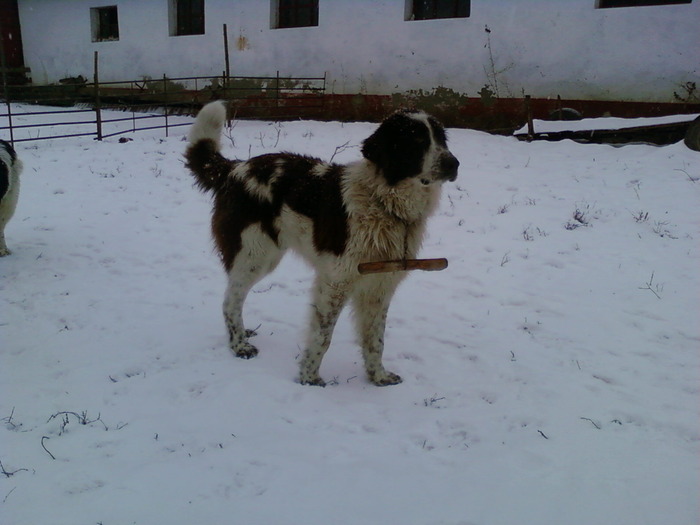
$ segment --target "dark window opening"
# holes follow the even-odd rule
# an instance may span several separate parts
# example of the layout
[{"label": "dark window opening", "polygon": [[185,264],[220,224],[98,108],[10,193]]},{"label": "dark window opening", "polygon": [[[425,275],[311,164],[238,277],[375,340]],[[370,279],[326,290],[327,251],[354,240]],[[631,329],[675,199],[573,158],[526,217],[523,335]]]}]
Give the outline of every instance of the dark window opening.
[{"label": "dark window opening", "polygon": [[279,0],[277,8],[277,28],[289,28],[318,26],[318,22],[319,4],[318,0]]},{"label": "dark window opening", "polygon": [[693,0],[599,0],[598,8],[610,8],[627,7],[650,6],[677,5],[675,4],[690,4]]},{"label": "dark window opening", "polygon": [[117,6],[91,8],[92,40],[96,42],[105,41],[114,41],[119,40],[119,36],[118,17]]},{"label": "dark window opening", "polygon": [[409,19],[414,20],[423,20],[452,18],[465,18],[470,16],[470,0],[412,0],[412,7]]},{"label": "dark window opening", "polygon": [[176,36],[193,35],[198,35],[205,34],[205,15],[204,0],[175,0],[175,31],[172,33]]}]

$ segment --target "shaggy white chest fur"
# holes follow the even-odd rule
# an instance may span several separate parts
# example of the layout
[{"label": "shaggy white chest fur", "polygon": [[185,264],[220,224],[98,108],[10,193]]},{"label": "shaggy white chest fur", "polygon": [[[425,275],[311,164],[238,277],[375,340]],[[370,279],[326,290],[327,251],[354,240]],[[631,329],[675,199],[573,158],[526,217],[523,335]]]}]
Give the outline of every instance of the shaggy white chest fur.
[{"label": "shaggy white chest fur", "polygon": [[369,257],[378,260],[409,258],[415,257],[425,233],[426,219],[433,213],[439,202],[441,188],[439,184],[424,185],[414,178],[404,180],[394,186],[390,186],[374,173],[372,167],[367,165],[366,161],[361,161],[355,165],[351,165],[343,182],[343,196],[347,211],[349,232],[348,255],[357,253],[360,258],[365,259]]}]

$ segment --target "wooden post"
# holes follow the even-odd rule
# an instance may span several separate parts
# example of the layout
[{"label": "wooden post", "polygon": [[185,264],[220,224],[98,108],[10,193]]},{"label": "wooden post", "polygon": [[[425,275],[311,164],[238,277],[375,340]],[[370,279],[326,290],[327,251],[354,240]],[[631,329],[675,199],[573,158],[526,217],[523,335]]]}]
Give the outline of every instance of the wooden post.
[{"label": "wooden post", "polygon": [[564,120],[562,102],[561,96],[557,94],[557,116],[558,120]]},{"label": "wooden post", "polygon": [[94,80],[93,78],[94,85],[95,110],[96,114],[96,124],[97,140],[102,141],[102,130],[101,107],[99,88],[98,58],[98,51],[94,51]]},{"label": "wooden post", "polygon": [[280,78],[279,71],[277,71],[276,74],[276,108],[279,108],[280,88]]},{"label": "wooden post", "polygon": [[531,99],[531,95],[525,95],[525,105],[527,120],[528,136],[531,141],[534,136],[534,128],[532,112]]},{"label": "wooden post", "polygon": [[168,120],[168,97],[167,82],[167,78],[165,74],[163,76],[163,85],[164,105],[165,127],[166,138],[169,137]]}]

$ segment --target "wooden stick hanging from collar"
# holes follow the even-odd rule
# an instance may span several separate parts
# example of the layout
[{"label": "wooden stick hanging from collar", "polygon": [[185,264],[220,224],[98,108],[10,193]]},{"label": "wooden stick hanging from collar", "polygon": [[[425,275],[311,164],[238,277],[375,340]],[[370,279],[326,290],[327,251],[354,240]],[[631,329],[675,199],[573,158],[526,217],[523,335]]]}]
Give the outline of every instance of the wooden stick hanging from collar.
[{"label": "wooden stick hanging from collar", "polygon": [[389,272],[414,270],[433,271],[438,271],[443,270],[448,267],[448,262],[446,258],[436,258],[432,259],[406,259],[361,263],[357,266],[360,274],[367,274]]},{"label": "wooden stick hanging from collar", "polygon": [[443,270],[448,267],[448,262],[446,258],[425,259],[408,259],[408,247],[409,225],[405,220],[401,220],[404,226],[403,253],[403,258],[398,260],[392,260],[361,263],[358,266],[358,272],[363,275],[366,274],[390,272],[415,270],[432,271],[438,271]]}]

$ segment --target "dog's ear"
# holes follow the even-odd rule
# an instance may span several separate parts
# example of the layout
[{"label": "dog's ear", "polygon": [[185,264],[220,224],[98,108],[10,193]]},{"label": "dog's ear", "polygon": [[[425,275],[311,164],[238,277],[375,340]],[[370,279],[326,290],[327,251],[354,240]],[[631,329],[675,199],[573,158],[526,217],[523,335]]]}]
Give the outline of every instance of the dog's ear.
[{"label": "dog's ear", "polygon": [[374,133],[363,142],[362,153],[365,158],[375,164],[381,172],[389,185],[394,185],[404,179],[418,174],[422,167],[422,160],[429,143],[429,134],[425,125],[409,117],[411,112],[399,111],[384,120]]},{"label": "dog's ear", "polygon": [[387,142],[381,127],[380,127],[369,137],[363,141],[362,149],[361,150],[364,157],[375,164],[379,167],[382,168],[386,155],[385,153],[387,149]]},{"label": "dog's ear", "polygon": [[405,131],[406,124],[409,120],[405,117],[412,112],[405,110],[399,110],[394,113],[385,119],[370,137],[363,142],[362,153],[364,157],[383,169],[387,167],[385,163],[395,156],[393,154],[398,147],[398,142]]},{"label": "dog's ear", "polygon": [[402,172],[406,171],[404,167],[400,166],[401,162],[401,156],[394,136],[392,140],[391,131],[387,125],[383,124],[369,137],[363,142],[362,153],[365,158],[375,164],[377,168],[381,171],[388,184],[393,186],[403,178]]}]

